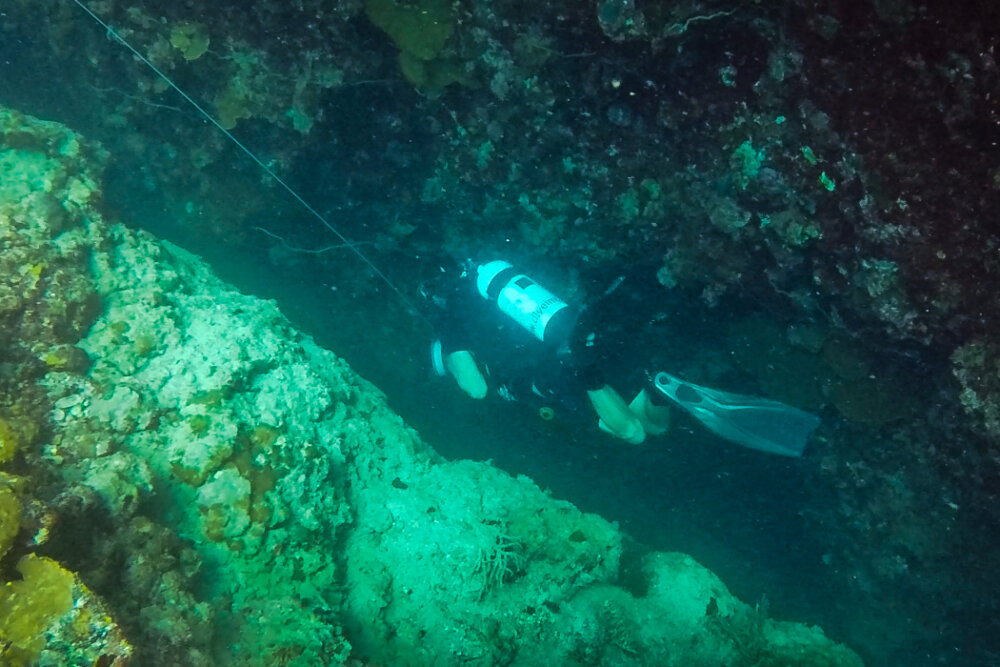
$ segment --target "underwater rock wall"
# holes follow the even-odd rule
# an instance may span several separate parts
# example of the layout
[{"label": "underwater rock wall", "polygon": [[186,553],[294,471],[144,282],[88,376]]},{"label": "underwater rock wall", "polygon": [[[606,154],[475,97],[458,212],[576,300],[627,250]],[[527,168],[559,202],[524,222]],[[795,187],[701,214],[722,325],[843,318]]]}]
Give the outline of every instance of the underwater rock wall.
[{"label": "underwater rock wall", "polygon": [[[6,170],[0,189],[0,237],[4,245],[0,301],[4,330],[0,433],[4,464],[0,531],[7,553],[0,596],[0,634],[13,664],[82,665],[141,665],[336,665],[343,664],[470,665],[611,664],[712,665],[723,664],[860,665],[858,658],[814,629],[774,620],[735,599],[715,576],[683,554],[643,553],[608,522],[547,496],[531,482],[477,462],[444,462],[386,406],[380,393],[334,355],[294,330],[273,303],[242,295],[218,280],[197,256],[103,219],[99,213],[101,150],[62,126],[0,110],[0,155]],[[15,558],[23,579],[9,571]]]},{"label": "underwater rock wall", "polygon": [[[737,377],[824,409],[824,433],[811,450],[821,459],[805,514],[829,557],[832,587],[847,591],[852,643],[893,662],[906,649],[952,662],[954,643],[979,644],[997,635],[995,607],[1000,431],[998,233],[992,217],[1000,181],[995,160],[998,3],[986,0],[950,3],[859,0],[767,2],[582,2],[326,0],[188,3],[159,0],[97,0],[88,5],[314,202],[332,212],[339,229],[391,262],[392,278],[406,287],[419,283],[423,262],[408,264],[400,258],[467,257],[501,248],[551,276],[570,275],[569,291],[587,292],[586,271],[624,264],[658,266],[664,295],[691,294],[718,320],[734,306],[774,314],[771,328],[757,327],[755,318],[735,323],[728,348],[705,349],[709,361],[680,359],[678,373],[709,384]],[[302,249],[328,246],[328,231],[281,202],[248,163],[232,159],[227,141],[70,1],[8,0],[0,24],[5,100],[85,129],[115,151],[116,202],[145,227],[167,218],[168,231],[249,253],[268,243],[275,270],[298,271],[375,293],[368,269],[335,253],[303,256],[255,230],[260,224]],[[964,658],[972,665],[999,651],[995,646]],[[403,337],[389,334],[377,343],[396,349]]]},{"label": "underwater rock wall", "polygon": [[50,403],[38,382],[53,372],[79,372],[86,368],[86,355],[73,345],[90,326],[99,309],[97,292],[86,272],[90,241],[79,232],[80,217],[98,200],[97,175],[106,154],[56,124],[39,122],[0,108],[0,316],[0,552],[4,565],[0,595],[0,654],[5,665],[67,665],[60,656],[70,653],[78,658],[73,664],[123,665],[133,650],[103,603],[78,576],[45,554],[44,545],[55,532],[60,519],[52,503],[41,502],[40,496],[53,486],[46,466],[39,463],[37,449],[47,436],[46,415]]}]

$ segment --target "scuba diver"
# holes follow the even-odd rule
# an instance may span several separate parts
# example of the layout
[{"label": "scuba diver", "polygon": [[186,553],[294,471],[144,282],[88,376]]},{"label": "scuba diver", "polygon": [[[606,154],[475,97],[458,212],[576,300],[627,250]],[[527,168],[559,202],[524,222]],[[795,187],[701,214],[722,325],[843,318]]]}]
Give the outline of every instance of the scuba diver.
[{"label": "scuba diver", "polygon": [[[550,418],[554,404],[596,421],[600,429],[633,445],[669,430],[671,404],[680,406],[711,431],[736,444],[779,455],[800,456],[812,431],[820,424],[817,416],[773,400],[725,392],[689,383],[660,370],[636,368],[632,333],[614,323],[629,319],[631,307],[618,292],[625,278],[620,277],[590,306],[578,310],[506,261],[497,260],[457,269],[449,287],[429,296],[438,307],[438,339],[432,343],[432,363],[439,376],[451,376],[462,390],[474,399],[484,399],[492,388],[503,399],[535,404],[543,417]],[[633,397],[627,401],[615,387],[635,383],[635,370],[644,374]]]}]

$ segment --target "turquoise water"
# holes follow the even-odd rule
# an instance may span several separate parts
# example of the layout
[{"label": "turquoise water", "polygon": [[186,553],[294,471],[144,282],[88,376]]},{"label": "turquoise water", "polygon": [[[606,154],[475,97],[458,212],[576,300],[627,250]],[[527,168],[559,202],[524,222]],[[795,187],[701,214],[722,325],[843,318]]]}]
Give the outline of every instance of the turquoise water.
[{"label": "turquoise water", "polygon": [[[217,274],[246,293],[275,300],[291,322],[383,391],[390,406],[446,459],[488,461],[620,526],[640,551],[680,551],[710,568],[744,601],[763,604],[771,617],[815,624],[873,665],[984,665],[996,662],[995,621],[996,435],[987,417],[1000,399],[987,378],[996,360],[994,307],[980,290],[997,278],[968,239],[994,239],[988,220],[966,216],[972,236],[944,236],[932,203],[921,218],[919,192],[934,200],[930,167],[902,185],[874,153],[911,132],[900,98],[931,95],[935,84],[909,81],[872,103],[871,138],[837,95],[863,79],[865,67],[832,47],[852,33],[862,42],[885,30],[886,68],[909,72],[907,53],[954,64],[962,59],[912,45],[932,21],[839,4],[828,12],[752,8],[684,23],[647,8],[646,33],[622,23],[617,6],[568,10],[465,6],[453,37],[429,62],[456,79],[442,87],[398,65],[401,42],[358,7],[219,7],[185,11],[153,3],[98,9],[212,114],[237,114],[231,130],[385,274],[390,287],[355,254],[335,237],[215,129],[72,5],[50,1],[34,8],[18,3],[4,17],[2,105],[66,124],[111,151],[101,206],[106,215],[165,238],[207,259]],[[430,370],[428,347],[435,333],[399,297],[424,307],[420,291],[450,259],[518,260],[575,303],[589,303],[616,275],[644,271],[660,279],[626,296],[649,315],[629,344],[649,366],[732,391],[771,396],[819,413],[824,422],[802,458],[770,457],[723,442],[677,410],[670,434],[633,448],[598,432],[592,418],[558,412],[552,421],[495,396],[474,402]],[[208,51],[187,61],[176,26],[191,24],[211,37]],[[962,143],[962,123],[912,141],[924,147]],[[948,183],[980,191],[972,162]],[[953,354],[982,343],[982,357],[961,363]],[[964,106],[975,109],[983,90],[973,87]],[[682,34],[653,36],[656,21]],[[900,162],[924,163],[900,147]],[[968,47],[994,39],[982,29]],[[838,65],[844,82],[823,79]],[[965,250],[968,269],[951,268]],[[989,81],[986,67],[969,75]]]}]

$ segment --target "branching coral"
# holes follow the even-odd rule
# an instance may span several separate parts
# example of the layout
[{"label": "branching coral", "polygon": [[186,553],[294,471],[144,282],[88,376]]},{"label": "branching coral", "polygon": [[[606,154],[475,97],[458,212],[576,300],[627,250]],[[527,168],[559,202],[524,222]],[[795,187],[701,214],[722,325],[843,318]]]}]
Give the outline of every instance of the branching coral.
[{"label": "branching coral", "polygon": [[480,551],[474,566],[474,573],[481,577],[482,590],[484,595],[492,589],[500,586],[516,577],[517,573],[525,566],[525,560],[521,543],[502,532],[496,532],[492,542]]}]

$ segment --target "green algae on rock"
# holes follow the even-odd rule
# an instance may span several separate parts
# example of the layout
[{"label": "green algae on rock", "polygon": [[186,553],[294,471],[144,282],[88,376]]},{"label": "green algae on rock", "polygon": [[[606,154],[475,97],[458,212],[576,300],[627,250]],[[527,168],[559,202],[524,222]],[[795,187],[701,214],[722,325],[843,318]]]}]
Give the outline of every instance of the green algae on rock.
[{"label": "green algae on rock", "polygon": [[58,409],[47,400],[35,384],[48,373],[83,372],[90,363],[75,345],[97,316],[99,301],[86,265],[93,245],[81,223],[100,193],[97,184],[104,152],[58,124],[43,122],[7,109],[0,109],[0,167],[5,172],[0,184],[0,328],[0,353],[7,368],[0,386],[0,464],[18,470],[18,478],[3,472],[0,493],[0,555],[16,558],[16,573],[7,574],[0,590],[0,653],[6,666],[55,665],[89,667],[95,664],[124,665],[133,651],[102,601],[62,564],[30,549],[44,550],[53,530],[55,513],[42,498],[34,498],[35,488],[45,477],[37,446],[42,444],[44,412]]}]

